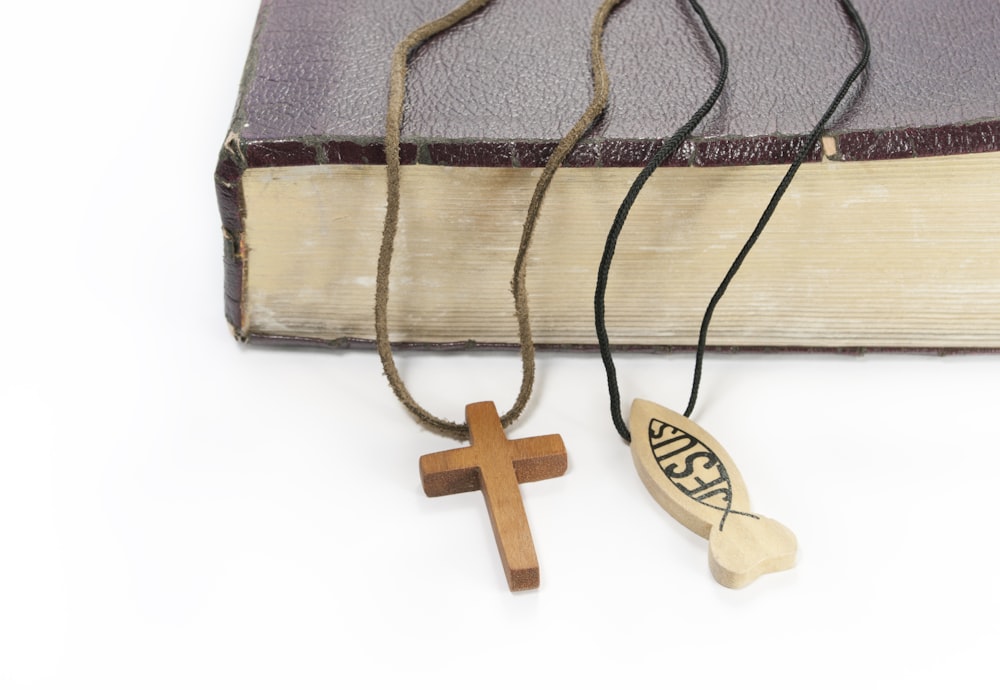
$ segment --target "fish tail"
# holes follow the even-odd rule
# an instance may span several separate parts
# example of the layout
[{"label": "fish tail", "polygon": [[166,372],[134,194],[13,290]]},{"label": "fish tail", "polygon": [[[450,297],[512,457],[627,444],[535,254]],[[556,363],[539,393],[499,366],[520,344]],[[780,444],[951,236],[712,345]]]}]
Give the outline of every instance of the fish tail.
[{"label": "fish tail", "polygon": [[709,537],[709,553],[710,567],[714,577],[722,585],[733,588],[741,588],[751,583],[763,574],[788,569],[794,565],[797,551],[797,541],[793,533],[780,523],[764,516],[748,515],[757,519],[725,521],[728,514],[735,511],[727,511],[719,525],[711,530]]}]

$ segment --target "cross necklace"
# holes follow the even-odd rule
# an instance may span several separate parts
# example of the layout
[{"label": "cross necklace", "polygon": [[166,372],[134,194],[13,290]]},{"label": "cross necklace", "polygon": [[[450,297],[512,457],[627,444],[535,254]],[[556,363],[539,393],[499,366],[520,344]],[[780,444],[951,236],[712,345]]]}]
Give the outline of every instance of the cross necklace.
[{"label": "cross necklace", "polygon": [[716,306],[765,227],[799,167],[816,148],[822,130],[868,62],[871,45],[864,24],[849,0],[839,1],[863,44],[861,57],[798,152],[756,226],[711,299],[703,317],[696,354],[693,383],[687,408],[683,414],[644,400],[633,401],[628,426],[623,419],[616,371],[605,322],[605,292],[618,238],[633,203],[646,180],[663,161],[670,158],[714,104],[723,89],[729,68],[726,48],[696,0],[688,0],[702,22],[719,55],[720,70],[714,91],[692,117],[660,148],[638,176],[620,206],[608,234],[595,289],[595,325],[608,383],[612,420],[621,437],[629,444],[639,477],[658,503],[676,520],[709,541],[709,567],[718,583],[733,588],[744,587],[761,575],[793,567],[798,546],[794,534],[777,521],[750,512],[749,498],[739,471],[723,447],[710,434],[690,419],[696,402],[710,321]]},{"label": "cross necklace", "polygon": [[606,106],[608,94],[608,79],[601,50],[601,37],[609,14],[623,0],[604,0],[592,23],[590,53],[593,88],[592,101],[571,130],[560,140],[543,169],[530,201],[513,270],[512,288],[518,324],[523,376],[518,397],[509,411],[500,417],[493,402],[467,404],[464,424],[433,416],[413,399],[402,380],[394,362],[387,321],[390,269],[399,215],[400,185],[400,144],[408,60],[412,52],[435,35],[454,26],[489,4],[492,0],[469,0],[447,15],[419,27],[400,42],[393,52],[386,123],[387,205],[376,279],[375,329],[377,347],[387,379],[396,396],[421,424],[443,435],[472,443],[466,447],[421,456],[420,473],[424,492],[431,497],[478,490],[483,492],[509,588],[514,591],[538,588],[540,579],[538,563],[518,484],[561,476],[567,470],[567,455],[560,436],[554,435],[508,441],[503,430],[521,415],[530,397],[534,379],[534,347],[530,327],[526,286],[526,259],[543,197],[558,167]]}]

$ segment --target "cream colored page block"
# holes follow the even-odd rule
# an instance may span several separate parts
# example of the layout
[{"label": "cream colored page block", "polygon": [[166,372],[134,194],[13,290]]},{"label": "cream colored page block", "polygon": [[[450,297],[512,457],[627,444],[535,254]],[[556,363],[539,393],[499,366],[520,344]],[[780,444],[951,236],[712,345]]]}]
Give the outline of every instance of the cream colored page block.
[{"label": "cream colored page block", "polygon": [[[715,315],[709,340],[714,345],[833,347],[966,347],[1000,345],[1000,213],[1000,153],[962,156],[851,163],[827,162],[804,165]],[[247,266],[245,304],[250,332],[326,339],[373,338],[374,273],[385,208],[385,174],[382,166],[327,166],[249,169],[245,174]],[[393,340],[517,343],[510,276],[526,207],[540,170],[408,166],[403,169],[401,215],[390,291],[389,322]],[[706,303],[758,219],[786,167],[780,166],[659,169],[638,198],[620,239],[608,289],[608,328],[614,343],[647,344],[693,344]],[[593,294],[597,268],[613,215],[637,172],[633,168],[560,169],[547,195],[536,231],[527,277],[535,338],[540,343],[594,343]]]}]

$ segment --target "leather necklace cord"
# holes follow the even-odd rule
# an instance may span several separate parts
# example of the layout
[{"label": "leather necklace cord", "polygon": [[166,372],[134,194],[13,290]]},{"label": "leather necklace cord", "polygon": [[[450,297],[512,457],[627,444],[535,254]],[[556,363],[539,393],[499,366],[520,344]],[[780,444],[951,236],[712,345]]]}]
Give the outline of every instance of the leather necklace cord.
[{"label": "leather necklace cord", "polygon": [[[694,410],[699,390],[709,327],[714,312],[730,284],[763,231],[799,168],[816,146],[824,128],[856,80],[867,67],[870,55],[870,40],[866,27],[850,0],[839,0],[862,42],[862,53],[857,63],[844,81],[830,104],[800,149],[772,196],[762,215],[710,300],[701,323],[691,390],[684,416],[689,417]],[[631,442],[631,436],[622,415],[620,393],[605,321],[605,291],[618,237],[638,192],[656,167],[671,154],[690,133],[715,102],[718,94],[714,93],[685,125],[681,127],[639,175],[620,207],[608,235],[604,253],[599,269],[595,294],[595,322],[602,359],[607,374],[612,420],[618,432],[626,442]],[[720,91],[726,75],[726,52],[695,0],[690,1],[701,18],[719,53],[722,68],[715,90]],[[659,155],[672,144],[673,150]]]},{"label": "leather necklace cord", "polygon": [[[481,9],[493,0],[470,0],[448,14],[416,29],[398,44],[393,53],[390,77],[385,140],[387,175],[387,205],[376,278],[375,325],[377,350],[390,386],[397,397],[422,425],[443,435],[462,440],[469,439],[468,425],[435,416],[416,402],[405,385],[396,366],[389,337],[387,317],[391,260],[398,226],[400,191],[400,143],[408,60],[413,51],[435,35],[450,28]],[[593,94],[589,105],[570,131],[560,140],[548,160],[537,182],[528,208],[514,265],[511,285],[517,318],[522,368],[522,378],[518,395],[510,410],[501,416],[501,424],[505,429],[521,415],[531,396],[535,374],[535,359],[526,285],[526,260],[544,197],[552,179],[566,157],[603,111],[608,100],[609,82],[601,46],[604,28],[610,13],[623,0],[604,0],[594,18],[591,29],[590,54]]]}]

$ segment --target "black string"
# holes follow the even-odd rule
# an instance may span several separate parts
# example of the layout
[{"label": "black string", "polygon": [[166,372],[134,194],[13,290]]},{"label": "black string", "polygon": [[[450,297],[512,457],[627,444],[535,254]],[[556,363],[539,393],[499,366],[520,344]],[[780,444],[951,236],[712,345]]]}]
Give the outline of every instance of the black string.
[{"label": "black string", "polygon": [[620,206],[608,234],[598,273],[595,295],[595,325],[601,354],[607,376],[613,422],[619,433],[626,441],[630,441],[630,433],[622,417],[619,387],[605,322],[605,296],[609,272],[619,235],[635,200],[648,179],[659,166],[672,155],[712,108],[722,92],[728,73],[728,54],[723,42],[716,32],[703,9],[696,0],[689,0],[692,8],[698,15],[718,54],[720,62],[720,70],[713,92],[685,124],[659,149],[635,179]]},{"label": "black string", "polygon": [[[866,27],[850,0],[839,0],[858,33],[863,47],[861,57],[842,85],[824,114],[815,126],[781,181],[754,229],[710,300],[701,324],[691,392],[684,416],[691,416],[696,402],[700,383],[709,326],[715,308],[769,221],[779,202],[799,168],[815,147],[826,124],[840,104],[857,78],[866,69],[870,55],[870,40]],[[602,357],[607,373],[612,417],[616,428],[623,439],[630,443],[630,433],[622,418],[618,384],[604,321],[604,299],[608,273],[621,227],[638,191],[633,183],[633,188],[622,204],[611,228],[598,274],[597,289],[595,296],[595,318]],[[637,178],[644,182],[652,172],[648,165]],[[699,7],[695,7],[711,35],[710,26]],[[723,65],[722,79],[725,73],[724,52],[719,52]],[[705,114],[699,109],[695,116],[700,120]],[[687,123],[675,134],[675,138],[688,127]],[[688,128],[683,137],[691,132]]]}]

